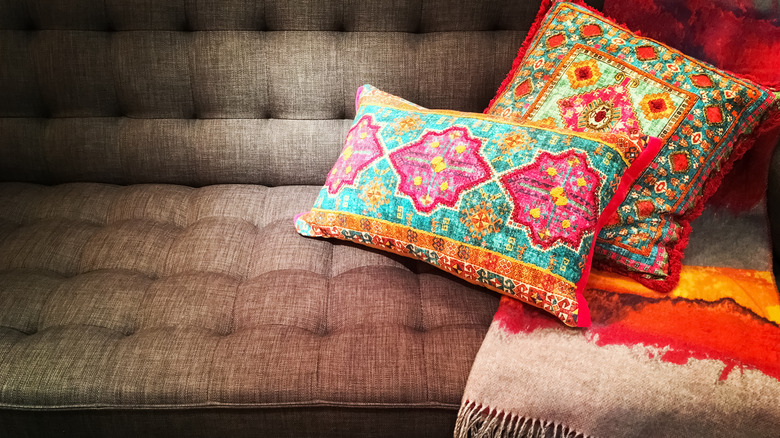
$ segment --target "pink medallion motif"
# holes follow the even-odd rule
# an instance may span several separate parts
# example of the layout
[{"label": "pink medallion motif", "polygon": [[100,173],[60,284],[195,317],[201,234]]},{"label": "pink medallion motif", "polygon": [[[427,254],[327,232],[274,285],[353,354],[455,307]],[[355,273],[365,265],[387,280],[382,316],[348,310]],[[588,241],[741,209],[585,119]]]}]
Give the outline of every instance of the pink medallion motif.
[{"label": "pink medallion motif", "polygon": [[599,204],[596,196],[601,184],[600,176],[588,166],[586,155],[572,151],[567,151],[555,156],[547,152],[540,153],[533,163],[502,176],[500,180],[514,201],[512,220],[530,229],[530,237],[534,244],[546,249],[560,241],[573,248],[578,248],[585,232],[593,227],[597,221]]},{"label": "pink medallion motif", "polygon": [[632,102],[628,92],[629,84],[632,78],[625,78],[622,83],[563,99],[558,102],[559,109],[566,128],[577,131],[617,132],[637,136],[642,135],[640,126],[634,111]]},{"label": "pink medallion motif", "polygon": [[325,184],[331,194],[336,194],[343,185],[352,185],[360,172],[372,162],[382,155],[382,148],[377,134],[381,127],[374,124],[371,115],[365,115],[349,130],[344,148],[328,176]]},{"label": "pink medallion motif", "polygon": [[466,128],[460,127],[452,127],[440,132],[428,131],[418,140],[390,154],[390,161],[400,176],[399,191],[410,197],[418,211],[428,213],[441,203],[452,208],[463,191],[489,179],[491,172],[490,167],[479,154],[481,141],[470,136]]}]

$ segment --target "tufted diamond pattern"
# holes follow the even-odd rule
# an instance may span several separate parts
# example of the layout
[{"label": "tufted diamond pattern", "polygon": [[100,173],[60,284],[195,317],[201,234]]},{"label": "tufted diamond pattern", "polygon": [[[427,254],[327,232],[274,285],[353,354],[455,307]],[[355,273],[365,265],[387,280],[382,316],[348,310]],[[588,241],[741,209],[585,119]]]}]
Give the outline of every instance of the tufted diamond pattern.
[{"label": "tufted diamond pattern", "polygon": [[81,182],[49,187],[23,183],[0,183],[0,200],[6,208],[0,209],[0,407],[99,407],[133,408],[157,405],[190,406],[240,405],[253,406],[301,406],[344,405],[457,407],[470,366],[497,306],[498,297],[417,262],[347,244],[304,238],[294,232],[292,216],[312,206],[318,188],[309,186],[268,187],[233,185],[211,186],[199,189],[172,185],[117,186]]}]

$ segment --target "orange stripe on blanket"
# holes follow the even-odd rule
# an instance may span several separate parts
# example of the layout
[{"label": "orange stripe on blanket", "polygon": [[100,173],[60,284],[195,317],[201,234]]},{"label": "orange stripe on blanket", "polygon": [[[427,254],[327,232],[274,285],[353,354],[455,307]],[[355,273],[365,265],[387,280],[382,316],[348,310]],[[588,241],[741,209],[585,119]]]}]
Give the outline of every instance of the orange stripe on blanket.
[{"label": "orange stripe on blanket", "polygon": [[631,294],[651,298],[659,298],[670,297],[713,302],[726,298],[730,299],[761,317],[780,324],[780,297],[771,272],[728,268],[689,266],[682,266],[679,285],[668,294],[656,292],[631,279],[619,275],[595,270],[591,272],[587,288],[607,291],[624,294]]}]

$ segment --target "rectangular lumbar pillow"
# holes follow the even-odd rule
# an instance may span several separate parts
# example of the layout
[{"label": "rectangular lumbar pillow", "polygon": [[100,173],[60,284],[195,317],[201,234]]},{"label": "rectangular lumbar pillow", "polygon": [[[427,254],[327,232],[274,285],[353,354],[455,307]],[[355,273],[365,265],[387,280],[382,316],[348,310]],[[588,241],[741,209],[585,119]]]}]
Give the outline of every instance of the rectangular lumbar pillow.
[{"label": "rectangular lumbar pillow", "polygon": [[629,275],[650,287],[664,291],[671,290],[678,281],[683,253],[690,230],[689,222],[700,214],[705,198],[715,191],[722,175],[752,142],[750,135],[767,113],[775,97],[765,88],[696,60],[662,44],[634,33],[576,2],[553,2],[546,1],[507,78],[485,112],[517,121],[534,121],[548,126],[578,131],[623,133],[633,138],[648,135],[660,138],[666,145],[632,188],[622,204],[598,235],[595,262],[605,268]]},{"label": "rectangular lumbar pillow", "polygon": [[661,144],[656,138],[630,139],[624,135],[578,133],[527,123],[519,123],[481,114],[436,110],[427,110],[367,85],[358,90],[356,116],[343,148],[311,211],[296,216],[295,226],[302,235],[348,240],[422,260],[466,280],[540,307],[572,326],[589,326],[590,318],[582,292],[587,281],[596,233],[622,200],[634,180],[656,154]]}]

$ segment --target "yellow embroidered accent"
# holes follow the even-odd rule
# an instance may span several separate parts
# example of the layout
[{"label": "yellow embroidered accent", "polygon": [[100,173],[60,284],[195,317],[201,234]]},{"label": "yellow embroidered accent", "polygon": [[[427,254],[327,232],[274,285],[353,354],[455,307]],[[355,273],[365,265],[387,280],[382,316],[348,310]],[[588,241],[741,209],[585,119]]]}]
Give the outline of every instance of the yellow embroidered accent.
[{"label": "yellow embroidered accent", "polygon": [[586,185],[586,182],[584,178],[581,177],[576,180],[576,182],[578,187],[581,187]]},{"label": "yellow embroidered accent", "polygon": [[440,189],[443,191],[447,190],[449,187],[448,183],[449,182],[445,181],[440,185]]},{"label": "yellow embroidered accent", "polygon": [[539,208],[534,208],[529,211],[530,215],[534,218],[539,218],[541,213]]},{"label": "yellow embroidered accent", "polygon": [[438,173],[446,169],[447,167],[446,163],[444,161],[443,157],[439,156],[435,157],[431,160],[431,165],[433,168],[434,172]]},{"label": "yellow embroidered accent", "polygon": [[666,119],[674,112],[676,108],[669,94],[664,92],[664,93],[649,94],[643,97],[639,105],[643,113],[644,117],[648,120]]},{"label": "yellow embroidered accent", "polygon": [[571,225],[569,220],[563,220],[561,224],[562,228],[566,229],[570,227]]},{"label": "yellow embroidered accent", "polygon": [[601,76],[601,73],[595,60],[589,59],[589,60],[573,63],[571,67],[567,70],[566,74],[571,85],[571,88],[575,89],[595,84]]},{"label": "yellow embroidered accent", "polygon": [[422,181],[422,178],[420,176],[416,176],[413,180],[415,186],[417,186],[421,185]]},{"label": "yellow embroidered accent", "polygon": [[351,145],[345,148],[343,152],[344,159],[348,160],[351,156],[353,152]]},{"label": "yellow embroidered accent", "polygon": [[456,147],[456,151],[458,154],[462,154],[465,150],[466,149],[464,145],[461,144]]},{"label": "yellow embroidered accent", "polygon": [[345,173],[350,173],[352,169],[351,165],[348,165],[345,170]]},{"label": "yellow embroidered accent", "polygon": [[556,169],[552,167],[549,167],[547,170],[547,174],[550,176],[554,176],[558,173]]},{"label": "yellow embroidered accent", "polygon": [[430,143],[430,146],[433,148],[438,148],[440,144],[438,141],[434,141]]},{"label": "yellow embroidered accent", "polygon": [[[551,189],[550,193],[553,198],[556,205],[560,206],[564,206],[568,204],[568,201],[565,194],[563,187],[556,187]],[[549,168],[548,171],[549,174]]]}]

